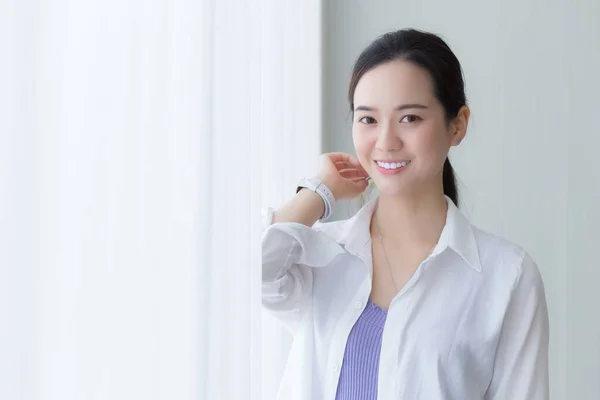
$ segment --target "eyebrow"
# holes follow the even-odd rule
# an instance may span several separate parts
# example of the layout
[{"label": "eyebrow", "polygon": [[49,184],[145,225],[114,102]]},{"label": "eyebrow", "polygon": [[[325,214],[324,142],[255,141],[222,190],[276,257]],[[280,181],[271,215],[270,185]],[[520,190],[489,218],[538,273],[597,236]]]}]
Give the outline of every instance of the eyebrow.
[{"label": "eyebrow", "polygon": [[[406,104],[400,105],[394,108],[395,111],[401,111],[407,109],[428,109],[425,105],[413,103],[414,104]],[[367,106],[361,105],[354,108],[354,111],[375,111],[375,108]]]}]

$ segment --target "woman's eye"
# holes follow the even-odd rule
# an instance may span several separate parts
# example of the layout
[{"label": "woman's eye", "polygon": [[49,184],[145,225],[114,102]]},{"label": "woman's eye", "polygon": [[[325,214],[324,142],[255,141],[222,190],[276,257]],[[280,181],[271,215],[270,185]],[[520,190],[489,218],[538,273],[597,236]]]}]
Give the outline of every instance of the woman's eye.
[{"label": "woman's eye", "polygon": [[418,121],[422,119],[419,116],[415,115],[405,115],[400,122],[413,123]]},{"label": "woman's eye", "polygon": [[376,122],[372,117],[365,116],[365,117],[360,118],[359,121],[360,122],[364,124],[372,124]]}]

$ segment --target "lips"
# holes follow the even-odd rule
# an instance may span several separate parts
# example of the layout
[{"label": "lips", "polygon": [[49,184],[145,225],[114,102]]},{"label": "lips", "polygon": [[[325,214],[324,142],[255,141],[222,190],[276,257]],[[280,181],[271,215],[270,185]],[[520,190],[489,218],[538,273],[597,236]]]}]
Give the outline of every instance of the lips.
[{"label": "lips", "polygon": [[376,161],[377,165],[381,168],[383,168],[387,170],[394,170],[402,168],[407,166],[410,162],[410,160],[406,161]]}]

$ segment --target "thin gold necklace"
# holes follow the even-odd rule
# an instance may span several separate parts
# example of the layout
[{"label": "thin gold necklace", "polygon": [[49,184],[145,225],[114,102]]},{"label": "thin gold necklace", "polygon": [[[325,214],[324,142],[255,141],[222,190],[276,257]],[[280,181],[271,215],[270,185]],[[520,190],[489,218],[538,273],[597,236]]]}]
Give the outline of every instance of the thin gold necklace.
[{"label": "thin gold necklace", "polygon": [[378,222],[378,218],[375,218],[376,228],[377,226],[378,235],[380,240],[384,255],[387,267],[393,283],[396,290],[397,291],[399,290],[397,285],[393,274],[391,268],[388,257],[387,252],[385,248],[384,241],[381,233],[381,229],[379,224]]}]

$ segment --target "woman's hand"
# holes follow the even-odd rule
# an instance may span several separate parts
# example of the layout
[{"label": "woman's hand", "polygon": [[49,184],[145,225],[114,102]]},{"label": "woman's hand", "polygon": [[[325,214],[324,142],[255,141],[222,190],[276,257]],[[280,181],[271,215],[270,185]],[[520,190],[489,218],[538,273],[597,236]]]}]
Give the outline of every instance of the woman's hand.
[{"label": "woman's hand", "polygon": [[326,153],[321,155],[318,160],[318,171],[317,176],[332,192],[336,200],[348,199],[352,199],[364,192],[368,185],[368,175],[358,160],[349,154],[339,153]]}]

